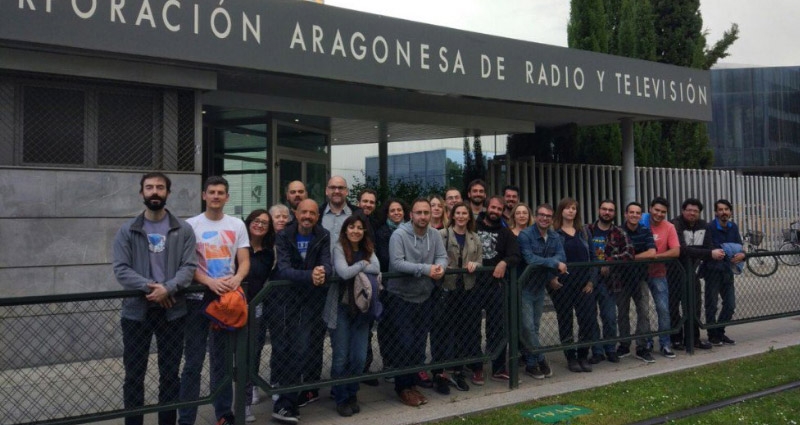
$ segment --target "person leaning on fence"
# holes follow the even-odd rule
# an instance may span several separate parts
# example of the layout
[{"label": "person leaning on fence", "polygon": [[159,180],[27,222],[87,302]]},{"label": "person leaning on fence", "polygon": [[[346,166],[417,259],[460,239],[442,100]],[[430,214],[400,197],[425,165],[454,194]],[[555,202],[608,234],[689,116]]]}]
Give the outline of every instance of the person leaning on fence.
[{"label": "person leaning on fence", "polygon": [[[571,274],[563,274],[549,282],[547,289],[556,311],[561,345],[573,344],[574,340],[573,322],[577,316],[579,342],[590,342],[596,333],[597,324],[594,294],[594,285],[597,280],[597,267],[583,267],[573,269]],[[588,234],[582,224],[577,200],[570,198],[564,198],[558,204],[554,218],[553,227],[557,232],[563,245],[567,263],[584,263],[596,261],[594,250],[590,247]],[[592,368],[588,360],[589,346],[563,350],[571,372],[592,372]]]},{"label": "person leaning on fence", "polygon": [[[472,294],[478,309],[484,309],[486,316],[486,351],[491,352],[497,348],[504,339],[504,303],[505,291],[504,284],[507,280],[510,271],[517,267],[520,261],[520,255],[516,236],[503,224],[503,198],[496,196],[489,199],[486,212],[478,217],[476,221],[476,232],[481,240],[483,251],[483,265],[493,267],[492,276],[479,281]],[[498,381],[509,381],[508,368],[506,361],[507,351],[505,343],[498,355],[492,359],[492,379]],[[479,381],[483,381],[483,363],[473,364],[473,377],[472,382],[479,386]]]},{"label": "person leaning on fence", "polygon": [[[275,257],[274,246],[275,234],[268,211],[264,209],[256,209],[249,214],[244,221],[248,232],[249,241],[250,269],[244,281],[244,287],[248,302],[251,302],[264,287],[271,274],[275,264]],[[255,315],[249,319],[249,324],[256,327],[256,346],[247,351],[255,354],[256,361],[255,366],[256,374],[260,367],[261,356],[266,339],[267,329],[271,330],[270,334],[277,334],[277,327],[282,325],[279,319],[279,305],[276,294],[281,289],[274,289],[255,307]],[[249,380],[246,387],[246,399],[245,422],[252,422],[256,420],[251,410],[251,405],[259,402],[258,389]]]},{"label": "person leaning on fence", "polygon": [[[613,200],[606,199],[601,202],[598,209],[598,220],[586,226],[598,261],[603,262],[610,262],[629,261],[634,259],[634,248],[629,237],[621,227],[614,225],[614,220],[616,216],[616,207]],[[622,270],[618,267],[602,267],[594,291],[602,323],[602,339],[609,339],[617,337],[617,322],[616,301],[612,295],[622,283],[620,276]],[[606,359],[615,364],[620,361],[616,351],[616,343],[596,343],[592,348],[593,355],[589,363],[596,364]],[[598,332],[595,336],[594,340],[600,340],[599,326]]]},{"label": "person leaning on fence", "polygon": [[[380,215],[376,210],[378,193],[373,189],[367,188],[358,193],[358,207],[366,217],[366,235],[373,243],[373,251],[375,251],[376,233],[381,224],[378,217]],[[371,320],[369,327],[369,332],[367,346],[366,360],[364,364],[364,373],[369,373],[374,357],[372,345],[373,335],[372,331],[375,320]],[[371,378],[361,382],[370,386],[379,386],[379,380]]]},{"label": "person leaning on fence", "polygon": [[[229,334],[223,330],[213,330],[209,333],[210,321],[203,315],[205,304],[225,293],[238,290],[249,271],[249,239],[246,227],[241,219],[224,214],[223,209],[229,198],[229,186],[227,180],[218,176],[210,176],[204,183],[202,198],[207,205],[204,212],[187,220],[195,232],[198,267],[194,275],[194,282],[206,286],[205,294],[194,293],[186,295],[190,314],[187,318],[184,354],[185,359],[181,382],[181,401],[191,401],[199,399],[201,376],[208,341],[211,392],[219,388],[226,375],[225,360]],[[233,395],[232,384],[224,385],[213,401],[215,415],[219,425],[234,424],[232,409]],[[197,407],[179,408],[179,424],[191,425],[196,421]]]},{"label": "person leaning on fence", "polygon": [[[292,285],[285,293],[284,311],[286,324],[282,329],[285,333],[271,336],[273,351],[283,351],[289,362],[281,367],[281,373],[278,379],[281,386],[299,384],[304,373],[309,370],[309,361],[317,361],[312,356],[312,347],[308,342],[314,327],[318,325],[325,302],[326,294],[324,287],[327,278],[331,276],[331,257],[329,232],[319,225],[319,209],[315,200],[305,199],[298,204],[295,220],[276,236],[277,263],[273,279],[291,281]],[[274,403],[272,417],[284,423],[298,423],[300,393],[282,393]],[[306,399],[306,403],[314,400]]]},{"label": "person leaning on fence", "polygon": [[[521,340],[526,347],[531,350],[540,347],[539,332],[544,303],[545,285],[567,272],[566,258],[562,242],[557,233],[550,228],[553,216],[553,207],[548,204],[541,204],[536,208],[535,225],[521,231],[518,237],[518,241],[521,254],[526,266],[533,267],[532,272],[525,281],[522,281],[520,318],[522,326]],[[526,366],[524,372],[536,379],[542,379],[552,376],[552,371],[543,353],[535,354],[527,353],[525,357]]]},{"label": "person leaning on fence", "polygon": [[[618,312],[619,337],[629,337],[631,333],[630,305],[633,300],[636,311],[636,334],[642,334],[650,332],[649,311],[649,298],[645,288],[647,277],[647,266],[643,264],[634,264],[621,269],[623,283],[615,294]],[[656,247],[651,230],[640,223],[643,212],[643,205],[637,202],[629,202],[625,209],[625,222],[623,228],[631,239],[634,249],[634,260],[645,260],[654,258],[656,253]],[[637,342],[636,357],[647,363],[654,363],[646,338],[639,338]],[[631,340],[620,341],[616,354],[621,358],[626,357],[630,354]]]},{"label": "person leaning on fence", "polygon": [[[343,280],[331,284],[327,295],[323,316],[329,330],[332,349],[331,379],[359,375],[364,369],[370,330],[374,319],[358,309],[355,298],[360,295],[354,289],[355,276],[361,272],[376,275],[380,274],[380,268],[369,229],[367,216],[357,212],[346,219],[343,224],[337,240],[334,244],[333,257],[334,271]],[[333,385],[331,392],[336,404],[336,410],[341,416],[348,417],[360,412],[357,396],[359,382],[347,383],[349,384]]]},{"label": "person leaning on fence", "polygon": [[[146,207],[145,211],[122,226],[115,236],[113,247],[113,271],[118,282],[124,289],[140,291],[142,295],[123,299],[121,314],[121,324],[123,339],[123,364],[126,372],[122,391],[125,410],[144,406],[144,385],[152,337],[155,333],[158,351],[159,387],[159,403],[164,404],[178,401],[180,388],[179,367],[183,349],[184,325],[187,312],[185,297],[177,291],[189,286],[196,268],[195,239],[193,230],[187,223],[171,214],[165,207],[171,188],[171,181],[165,174],[156,172],[143,175],[140,181],[140,193]],[[176,421],[176,409],[159,411],[158,420],[159,425],[174,425]],[[125,417],[125,425],[143,424],[143,415]]]},{"label": "person leaning on fence", "polygon": [[[389,199],[383,205],[381,217],[384,221],[382,225],[377,229],[375,237],[375,246],[381,270],[381,272],[388,272],[390,259],[389,251],[390,239],[393,233],[397,230],[399,226],[406,222],[407,214],[408,210],[402,201],[398,199]],[[377,337],[384,371],[390,369],[396,366],[395,358],[396,354],[392,346],[396,339],[395,335],[396,331],[391,320],[382,320],[378,322],[377,333]],[[381,300],[384,304],[387,303],[388,292],[384,289],[380,293]],[[387,378],[388,381],[394,378]]]},{"label": "person leaning on fence", "polygon": [[[383,321],[388,321],[396,333],[390,346],[380,348],[393,350],[397,368],[405,368],[424,365],[427,336],[433,303],[432,293],[435,281],[443,278],[447,262],[447,256],[441,236],[436,230],[429,227],[430,213],[430,204],[427,199],[418,198],[412,203],[411,222],[401,224],[391,236],[389,247],[390,260],[389,271],[403,273],[408,276],[389,279],[387,286],[387,294]],[[415,373],[406,373],[395,377],[395,391],[405,405],[416,406],[427,403],[427,399],[415,386]]]},{"label": "person leaning on fence", "polygon": [[[448,227],[439,231],[447,253],[448,269],[466,269],[467,273],[445,275],[442,285],[434,290],[435,303],[431,331],[431,352],[433,362],[439,362],[481,355],[481,305],[472,305],[470,296],[476,284],[475,269],[481,265],[482,257],[482,248],[480,240],[475,232],[474,218],[468,206],[463,203],[456,203],[450,213],[450,222]],[[450,368],[449,373],[441,369],[433,369],[435,391],[444,394],[450,394],[450,384],[459,391],[468,391],[470,386],[466,383],[463,364]]]},{"label": "person leaning on fence", "polygon": [[[687,342],[684,333],[693,332],[694,338],[694,348],[703,349],[712,349],[711,343],[701,339],[699,324],[702,302],[700,279],[696,272],[701,262],[705,260],[720,260],[724,258],[724,251],[718,248],[712,249],[711,233],[707,231],[707,223],[699,217],[704,205],[698,199],[688,198],[681,204],[681,214],[671,221],[675,227],[681,247],[679,259],[684,268],[691,276],[691,285],[694,292],[696,302],[693,311],[696,318],[693,329],[681,329],[671,337],[674,349],[679,350],[684,349]],[[681,321],[680,306],[679,300],[681,287],[670,284],[670,309],[671,327],[678,327]],[[689,315],[688,311],[683,313]]]},{"label": "person leaning on fence", "polygon": [[[707,230],[711,235],[713,249],[725,249],[725,256],[720,260],[713,259],[704,261],[701,267],[701,272],[705,280],[705,302],[706,326],[729,322],[733,316],[735,308],[735,300],[734,277],[732,269],[744,261],[745,255],[742,249],[742,239],[737,225],[731,221],[732,215],[732,205],[727,199],[720,199],[715,202],[715,219],[708,224]],[[725,326],[708,329],[709,343],[719,346],[725,344],[734,346],[735,342],[725,334]],[[717,317],[717,303],[721,297],[722,307]]]}]

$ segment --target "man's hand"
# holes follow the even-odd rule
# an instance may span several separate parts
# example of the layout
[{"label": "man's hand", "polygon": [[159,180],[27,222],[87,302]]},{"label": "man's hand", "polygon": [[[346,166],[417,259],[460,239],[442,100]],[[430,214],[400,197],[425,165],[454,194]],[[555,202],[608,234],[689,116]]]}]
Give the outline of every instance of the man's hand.
[{"label": "man's hand", "polygon": [[507,267],[507,263],[504,261],[500,261],[496,266],[493,271],[493,272],[492,276],[497,279],[502,279],[505,275]]},{"label": "man's hand", "polygon": [[240,278],[235,275],[231,276],[220,279],[224,284],[227,289],[227,290],[222,292],[227,292],[235,290],[240,286],[242,281],[241,278]]},{"label": "man's hand", "polygon": [[718,261],[724,259],[725,255],[724,250],[719,248],[717,249],[712,250],[711,254],[713,259]]},{"label": "man's hand", "polygon": [[444,268],[440,265],[436,264],[432,264],[430,270],[429,275],[432,279],[437,280],[441,279],[444,275]]},{"label": "man's hand", "polygon": [[555,277],[549,281],[549,283],[550,287],[554,290],[558,290],[562,288],[564,286],[563,285],[558,279],[558,277]]},{"label": "man's hand", "polygon": [[150,288],[150,292],[146,296],[147,300],[158,304],[165,309],[170,308],[174,305],[174,301],[168,292],[167,288],[163,285],[159,283],[152,282],[147,284],[148,288]]},{"label": "man's hand", "polygon": [[221,295],[225,293],[230,291],[228,284],[222,279],[209,279],[211,280],[205,284],[211,291],[217,295]]},{"label": "man's hand", "polygon": [[590,281],[589,283],[588,281],[582,290],[583,293],[587,294],[591,294],[593,291],[594,284]]},{"label": "man's hand", "polygon": [[559,262],[557,268],[560,274],[566,274],[567,272],[567,266],[565,263]]},{"label": "man's hand", "polygon": [[735,254],[731,261],[733,264],[737,264],[742,262],[745,258],[745,253],[739,253]]},{"label": "man's hand", "polygon": [[478,263],[472,262],[467,262],[466,268],[469,274],[474,273],[474,272],[478,266]]},{"label": "man's hand", "polygon": [[324,285],[326,277],[324,266],[315,266],[312,272],[312,281],[315,286],[320,286]]}]

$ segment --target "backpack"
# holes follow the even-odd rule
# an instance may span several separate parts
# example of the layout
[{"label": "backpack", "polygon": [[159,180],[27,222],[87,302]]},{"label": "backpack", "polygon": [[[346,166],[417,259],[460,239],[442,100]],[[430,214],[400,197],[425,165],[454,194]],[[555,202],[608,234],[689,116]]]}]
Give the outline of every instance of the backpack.
[{"label": "backpack", "polygon": [[214,329],[218,329],[231,331],[242,328],[247,324],[248,316],[248,306],[246,297],[242,288],[238,287],[236,290],[227,292],[208,302],[203,310],[203,314],[207,316],[210,320]]},{"label": "backpack", "polygon": [[380,274],[369,274],[361,272],[355,276],[353,286],[353,296],[356,309],[362,313],[367,315],[376,320],[379,319],[383,312],[383,306],[379,299],[379,293],[382,287]]}]

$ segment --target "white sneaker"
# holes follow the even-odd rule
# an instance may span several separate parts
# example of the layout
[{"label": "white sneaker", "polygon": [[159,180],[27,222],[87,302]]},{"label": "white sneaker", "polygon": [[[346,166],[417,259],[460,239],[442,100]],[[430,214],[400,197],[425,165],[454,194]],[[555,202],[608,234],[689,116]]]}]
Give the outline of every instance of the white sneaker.
[{"label": "white sneaker", "polygon": [[261,400],[258,392],[258,388],[256,387],[254,387],[252,393],[251,405],[253,405],[258,404]]},{"label": "white sneaker", "polygon": [[256,418],[253,414],[251,410],[251,406],[247,405],[249,406],[245,406],[245,422],[255,422]]}]

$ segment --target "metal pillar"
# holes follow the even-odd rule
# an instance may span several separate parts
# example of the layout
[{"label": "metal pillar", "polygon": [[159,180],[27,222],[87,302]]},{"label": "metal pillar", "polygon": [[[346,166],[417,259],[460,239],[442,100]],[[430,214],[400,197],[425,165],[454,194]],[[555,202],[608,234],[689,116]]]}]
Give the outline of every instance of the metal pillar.
[{"label": "metal pillar", "polygon": [[384,189],[380,191],[379,195],[380,197],[379,201],[382,202],[386,200],[388,196],[388,126],[386,122],[382,121],[378,123],[379,170],[379,188]]},{"label": "metal pillar", "polygon": [[622,145],[622,191],[623,199],[621,205],[627,205],[628,203],[636,200],[635,171],[634,129],[633,128],[633,123],[631,118],[623,118],[621,121]]}]

